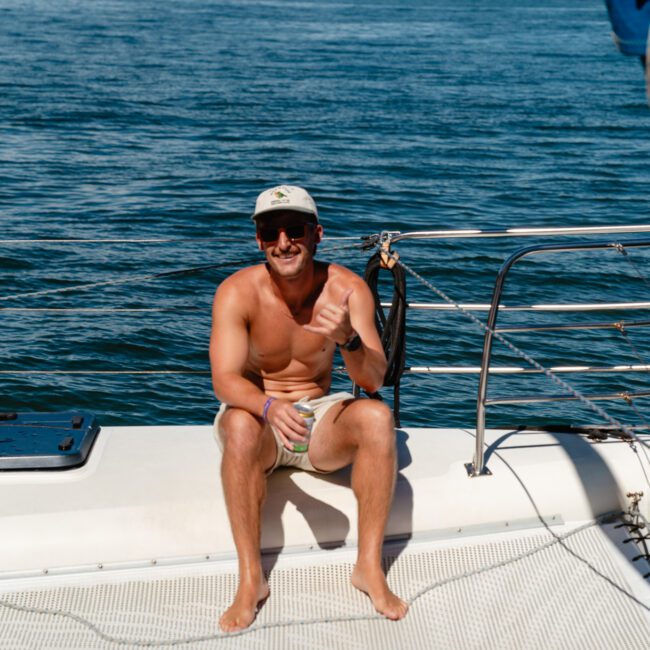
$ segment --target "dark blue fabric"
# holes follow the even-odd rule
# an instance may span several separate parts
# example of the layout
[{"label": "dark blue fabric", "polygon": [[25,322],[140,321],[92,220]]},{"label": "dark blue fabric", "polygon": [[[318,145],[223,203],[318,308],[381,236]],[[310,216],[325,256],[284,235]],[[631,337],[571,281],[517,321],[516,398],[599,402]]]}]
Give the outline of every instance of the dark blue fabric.
[{"label": "dark blue fabric", "polygon": [[650,25],[650,2],[646,0],[606,0],[607,7],[618,47],[625,54],[629,55],[644,56],[646,53],[648,33]]}]

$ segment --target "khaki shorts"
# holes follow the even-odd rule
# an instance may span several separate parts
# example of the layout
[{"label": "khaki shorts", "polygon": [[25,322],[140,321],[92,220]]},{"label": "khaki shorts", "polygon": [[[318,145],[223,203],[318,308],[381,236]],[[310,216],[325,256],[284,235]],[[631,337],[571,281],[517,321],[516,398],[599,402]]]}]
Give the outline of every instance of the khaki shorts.
[{"label": "khaki shorts", "polygon": [[[274,471],[277,467],[282,466],[294,467],[308,471],[322,473],[327,473],[316,469],[311,463],[307,452],[294,452],[289,450],[283,445],[277,432],[271,426],[277,446],[277,454],[275,462],[271,468],[267,471],[267,475]],[[355,400],[354,396],[345,392],[338,392],[314,399],[304,398],[300,399],[299,403],[310,406],[315,413],[311,436],[312,440],[318,433],[318,426],[324,416],[331,407],[345,400]],[[214,435],[221,450],[223,451],[223,441],[219,433],[219,421],[229,406],[222,403],[214,421]]]}]

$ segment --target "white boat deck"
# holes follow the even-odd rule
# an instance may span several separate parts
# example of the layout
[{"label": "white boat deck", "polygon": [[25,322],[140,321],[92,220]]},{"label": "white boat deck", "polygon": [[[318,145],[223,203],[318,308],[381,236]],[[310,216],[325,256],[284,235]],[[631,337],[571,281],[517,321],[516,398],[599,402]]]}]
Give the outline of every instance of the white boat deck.
[{"label": "white boat deck", "polygon": [[489,477],[469,478],[463,464],[471,460],[474,438],[471,429],[405,429],[398,432],[400,456],[396,495],[387,530],[386,563],[390,584],[412,604],[407,618],[395,624],[376,617],[367,599],[350,586],[348,578],[355,554],[356,506],[346,469],[327,477],[283,469],[272,476],[264,516],[263,546],[272,594],[249,632],[224,638],[216,627],[219,614],[232,598],[236,584],[236,561],[220,487],[218,450],[209,426],[108,428],[102,430],[86,466],[63,472],[0,472],[0,629],[3,648],[98,648],[184,644],[188,647],[377,648],[642,648],[650,637],[650,588],[642,576],[650,571],[647,560],[632,561],[640,552],[625,530],[600,517],[629,508],[628,492],[645,492],[640,509],[648,517],[650,466],[646,449],[615,440],[592,444],[583,436],[537,432],[487,431]]}]

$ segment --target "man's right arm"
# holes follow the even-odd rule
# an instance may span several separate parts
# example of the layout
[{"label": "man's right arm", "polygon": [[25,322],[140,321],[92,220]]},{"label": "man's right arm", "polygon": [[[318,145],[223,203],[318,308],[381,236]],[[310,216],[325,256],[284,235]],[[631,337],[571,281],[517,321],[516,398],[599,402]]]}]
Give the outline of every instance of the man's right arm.
[{"label": "man's right arm", "polygon": [[233,278],[227,278],[216,291],[213,304],[212,325],[210,344],[210,357],[214,392],[219,400],[231,406],[244,409],[261,417],[266,399],[264,392],[244,377],[249,350],[249,346],[245,307],[246,301],[241,288]]},{"label": "man's right arm", "polygon": [[[231,277],[224,281],[217,290],[213,304],[212,327],[210,343],[210,357],[214,392],[218,399],[232,407],[241,408],[259,417],[263,417],[265,404],[269,398],[262,390],[244,376],[249,352],[249,333],[247,325],[246,303],[256,298],[246,295],[246,288]],[[273,401],[267,409],[266,418],[281,436],[286,447],[292,449],[292,441],[302,441],[307,431],[303,419],[288,400],[277,399]]]}]

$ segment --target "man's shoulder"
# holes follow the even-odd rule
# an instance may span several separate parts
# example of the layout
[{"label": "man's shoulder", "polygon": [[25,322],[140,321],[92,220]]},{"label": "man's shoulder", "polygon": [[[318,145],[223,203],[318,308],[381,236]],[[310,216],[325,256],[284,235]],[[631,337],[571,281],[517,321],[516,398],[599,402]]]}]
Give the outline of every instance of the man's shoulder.
[{"label": "man's shoulder", "polygon": [[344,266],[332,263],[327,266],[327,278],[325,284],[325,293],[331,302],[338,304],[342,299],[346,292],[352,289],[356,296],[363,295],[369,298],[370,291],[364,279],[351,270]]},{"label": "man's shoulder", "polygon": [[354,272],[346,267],[335,263],[329,263],[327,266],[327,273],[328,281],[334,284],[338,284],[342,282],[348,284],[356,284],[360,283],[365,284],[364,280]]},{"label": "man's shoulder", "polygon": [[253,282],[258,280],[262,275],[267,276],[266,265],[262,263],[255,265],[246,267],[239,270],[230,275],[224,282],[228,281],[231,282]]},{"label": "man's shoulder", "polygon": [[221,282],[217,289],[217,295],[227,295],[233,292],[243,293],[256,290],[259,286],[261,281],[266,275],[265,264],[254,265],[237,271],[229,276]]}]

